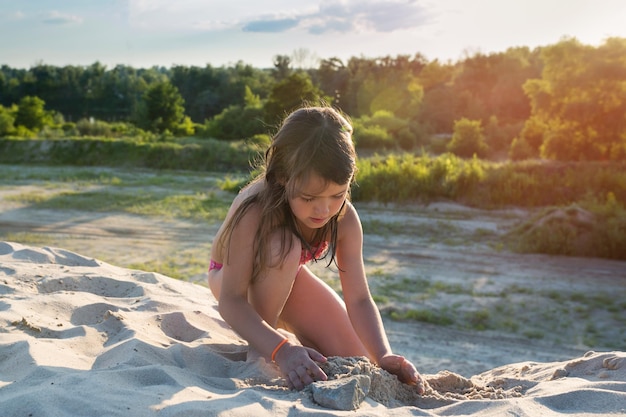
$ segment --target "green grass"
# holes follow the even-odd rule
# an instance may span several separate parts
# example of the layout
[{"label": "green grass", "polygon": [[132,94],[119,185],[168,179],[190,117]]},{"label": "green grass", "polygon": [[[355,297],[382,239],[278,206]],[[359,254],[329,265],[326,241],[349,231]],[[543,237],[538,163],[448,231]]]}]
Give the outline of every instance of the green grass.
[{"label": "green grass", "polygon": [[34,208],[40,209],[75,210],[97,212],[124,212],[133,214],[142,215],[201,220],[222,220],[225,216],[229,206],[229,202],[216,198],[214,194],[205,194],[199,193],[191,195],[186,194],[164,195],[158,192],[142,191],[130,193],[107,191],[70,191],[46,195],[35,192],[8,196],[7,200],[27,204]]},{"label": "green grass", "polygon": [[261,151],[257,145],[244,141],[230,142],[211,139],[201,140],[173,140],[153,142],[147,142],[140,138],[74,137],[76,138],[47,139],[0,138],[0,163],[14,164],[18,163],[35,164],[87,166],[134,167],[157,169],[208,171],[227,171],[232,170],[245,171]]},{"label": "green grass", "polygon": [[454,319],[450,315],[445,313],[446,312],[424,309],[409,309],[400,312],[398,311],[394,311],[390,313],[390,317],[395,320],[411,320],[444,326],[449,326],[454,323]]},{"label": "green grass", "polygon": [[58,188],[61,183],[80,187],[93,186],[138,187],[161,187],[165,188],[180,187],[191,190],[202,190],[210,187],[216,189],[224,173],[201,173],[195,172],[139,169],[121,169],[97,167],[58,167],[31,165],[0,165],[0,175],[5,185],[19,185],[20,183],[37,181],[43,184],[48,184]]},{"label": "green grass", "polygon": [[189,281],[190,277],[202,275],[206,273],[207,267],[207,253],[200,254],[192,250],[181,251],[167,257],[140,263],[130,263],[125,267],[145,271],[153,271],[167,276],[185,281]]},{"label": "green grass", "polygon": [[218,187],[220,177],[215,175],[199,175],[195,173],[175,172],[163,173],[129,170],[108,170],[89,168],[45,168],[17,169],[13,167],[0,165],[0,173],[5,184],[19,185],[24,182],[40,181],[46,192],[32,191],[4,196],[6,200],[30,206],[39,209],[52,209],[79,210],[95,212],[124,212],[132,214],[202,220],[220,220],[224,218],[232,197],[230,194],[224,195]]},{"label": "green grass", "polygon": [[54,239],[47,235],[39,233],[24,232],[20,232],[14,233],[10,232],[8,233],[0,233],[0,240],[8,241],[19,242],[26,245],[45,246],[50,245],[54,243]]},{"label": "green grass", "polygon": [[[543,339],[555,342],[564,327],[577,329],[582,342],[590,347],[599,346],[621,349],[626,341],[618,329],[623,328],[623,318],[626,313],[626,303],[608,291],[589,294],[573,291],[543,291],[514,284],[497,291],[476,293],[470,284],[451,283],[431,280],[427,278],[410,279],[398,277],[394,279],[381,277],[372,288],[374,299],[381,307],[381,311],[393,320],[414,321],[473,331],[492,331],[518,335],[530,339]],[[443,298],[450,301],[444,304],[439,301]]]}]

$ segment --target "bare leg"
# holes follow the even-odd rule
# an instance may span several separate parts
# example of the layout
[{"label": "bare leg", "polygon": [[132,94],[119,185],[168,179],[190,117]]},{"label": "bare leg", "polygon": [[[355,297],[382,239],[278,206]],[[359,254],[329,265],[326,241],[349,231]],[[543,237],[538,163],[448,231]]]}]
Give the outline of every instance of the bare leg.
[{"label": "bare leg", "polygon": [[286,323],[286,327],[295,334],[304,345],[314,348],[326,356],[365,356],[371,358],[352,326],[343,301],[334,290],[313,274],[307,267],[302,266],[292,287],[291,292],[279,318]]},{"label": "bare leg", "polygon": [[275,265],[260,274],[255,281],[250,286],[248,292],[248,298],[250,303],[261,317],[269,324],[273,327],[277,328],[279,317],[292,290],[298,269],[301,251],[301,246],[299,241],[294,237],[292,246],[283,260],[279,259],[279,248],[281,244],[282,233],[275,233],[272,242],[272,255],[273,259],[271,265]]}]

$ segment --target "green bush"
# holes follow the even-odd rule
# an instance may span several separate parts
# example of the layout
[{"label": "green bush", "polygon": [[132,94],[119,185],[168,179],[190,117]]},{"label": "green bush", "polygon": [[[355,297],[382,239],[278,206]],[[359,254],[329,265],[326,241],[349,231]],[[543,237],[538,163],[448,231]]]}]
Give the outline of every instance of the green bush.
[{"label": "green bush", "polygon": [[626,201],[626,162],[574,162],[564,163],[533,160],[508,163],[482,163],[485,175],[472,196],[468,196],[467,203],[484,207],[518,206],[525,207],[563,206],[578,202],[590,197],[604,199],[609,192],[613,193],[618,201]]},{"label": "green bush", "polygon": [[15,119],[14,112],[0,105],[0,136],[7,136],[13,133],[15,129],[14,123]]},{"label": "green bush", "polygon": [[393,154],[383,157],[379,155],[358,160],[358,172],[352,194],[355,201],[362,200],[388,202],[403,202],[417,200],[449,199],[474,206],[488,208],[508,206],[541,207],[572,204],[590,198],[603,199],[611,192],[617,201],[626,201],[626,163],[614,162],[596,162],[562,163],[539,161],[527,161],[510,163],[496,163],[476,159],[463,159],[451,154],[445,154],[435,157],[426,155],[418,156],[406,153],[401,155]]},{"label": "green bush", "polygon": [[232,105],[213,118],[206,121],[201,132],[199,132],[201,136],[224,140],[238,140],[250,138],[256,135],[265,133],[268,130],[263,121],[263,109],[259,107],[245,107]]},{"label": "green bush", "polygon": [[396,142],[399,147],[404,150],[410,151],[416,145],[417,141],[416,135],[411,132],[408,127],[397,132],[396,137]]},{"label": "green bush", "polygon": [[45,110],[45,102],[36,96],[25,96],[20,99],[17,110],[15,114],[15,119],[14,123],[17,127],[22,126],[31,131],[40,131],[44,126],[53,124],[53,114],[50,112]]},{"label": "green bush", "polygon": [[402,130],[408,128],[408,121],[397,117],[390,111],[386,110],[378,110],[370,117],[364,117],[363,120],[366,125],[376,126],[380,126],[393,135]]},{"label": "green bush", "polygon": [[112,131],[111,126],[107,123],[103,121],[90,119],[81,119],[76,123],[75,127],[78,132],[79,136],[91,136],[112,137]]},{"label": "green bush", "polygon": [[246,140],[248,141],[247,142],[255,146],[259,147],[259,149],[263,151],[268,148],[271,143],[271,136],[267,134],[256,134]]},{"label": "green bush", "polygon": [[479,157],[486,155],[488,148],[486,144],[482,126],[480,121],[463,118],[454,122],[454,131],[451,142],[446,146],[448,151],[462,157],[468,158],[476,155]]},{"label": "green bush", "polygon": [[524,160],[532,158],[536,156],[533,150],[524,138],[519,138],[515,137],[512,142],[509,151],[509,158],[513,161],[517,161]]},{"label": "green bush", "polygon": [[439,198],[456,199],[466,194],[471,194],[472,190],[479,184],[485,174],[482,164],[478,159],[464,160],[454,155],[446,154],[436,157],[426,155],[418,156],[406,153],[401,155],[389,155],[385,157],[376,156],[368,159],[362,159],[358,161],[357,183],[352,192],[353,198],[357,200],[372,200],[386,202],[398,202],[414,200],[430,200]]},{"label": "green bush", "polygon": [[405,150],[409,150],[413,148],[419,139],[424,133],[423,129],[418,125],[409,123],[409,121],[395,116],[392,112],[385,110],[378,110],[371,116],[363,116],[353,121],[354,133],[354,139],[357,147],[365,149],[390,149],[398,147]]},{"label": "green bush", "polygon": [[355,124],[353,137],[357,148],[368,149],[389,149],[393,147],[394,143],[393,139],[387,130],[377,125],[373,126],[365,126],[361,124]]},{"label": "green bush", "polygon": [[161,169],[172,169],[210,171],[245,171],[250,169],[250,162],[260,154],[258,146],[241,142],[232,142],[228,143],[214,140],[204,140],[200,143],[194,142],[189,143],[172,141],[149,142],[125,139],[83,138],[66,138],[51,140],[27,139],[0,139],[0,163],[41,163],[54,165],[103,166],[128,166]]}]

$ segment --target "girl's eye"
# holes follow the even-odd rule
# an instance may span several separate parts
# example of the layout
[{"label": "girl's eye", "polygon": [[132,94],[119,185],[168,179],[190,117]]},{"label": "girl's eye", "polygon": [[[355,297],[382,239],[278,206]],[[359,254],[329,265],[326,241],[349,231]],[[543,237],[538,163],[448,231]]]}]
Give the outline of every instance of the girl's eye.
[{"label": "girl's eye", "polygon": [[313,200],[313,198],[303,197],[302,197],[305,202],[312,202]]}]

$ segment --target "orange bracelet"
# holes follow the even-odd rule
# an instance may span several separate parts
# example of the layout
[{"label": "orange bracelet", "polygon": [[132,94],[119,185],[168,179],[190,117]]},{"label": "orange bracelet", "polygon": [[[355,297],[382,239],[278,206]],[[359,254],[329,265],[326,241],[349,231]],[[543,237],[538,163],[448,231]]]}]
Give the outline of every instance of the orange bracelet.
[{"label": "orange bracelet", "polygon": [[271,361],[273,362],[275,361],[275,357],[278,352],[281,348],[281,347],[289,341],[287,340],[289,339],[285,338],[276,346],[271,355]]}]

